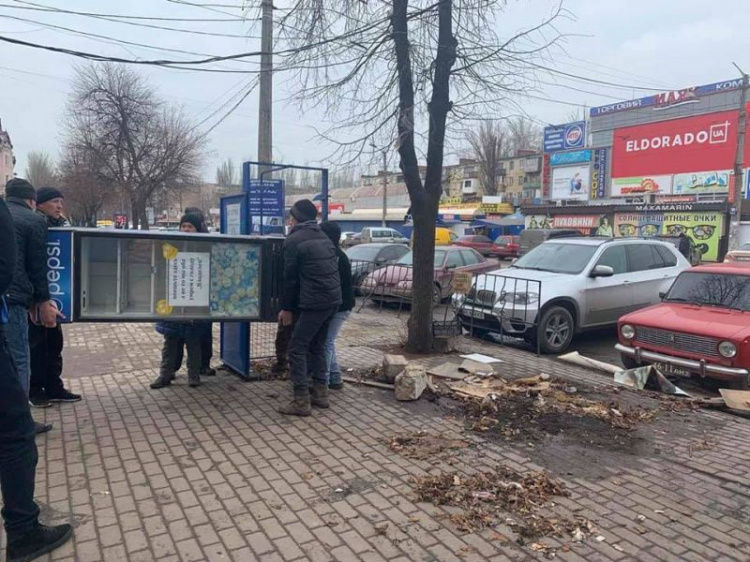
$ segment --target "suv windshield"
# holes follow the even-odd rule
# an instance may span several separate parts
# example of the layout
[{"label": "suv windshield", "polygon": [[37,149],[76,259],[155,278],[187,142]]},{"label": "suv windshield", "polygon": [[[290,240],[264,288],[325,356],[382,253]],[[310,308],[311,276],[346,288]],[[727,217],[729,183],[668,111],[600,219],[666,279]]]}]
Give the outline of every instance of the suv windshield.
[{"label": "suv windshield", "polygon": [[713,273],[685,272],[676,279],[665,300],[667,302],[683,302],[701,305],[724,307],[746,311],[750,310],[750,275],[723,274]]},{"label": "suv windshield", "polygon": [[538,246],[522,257],[511,267],[522,269],[528,269],[568,274],[578,274],[587,266],[598,247],[591,245],[556,243],[545,243]]}]

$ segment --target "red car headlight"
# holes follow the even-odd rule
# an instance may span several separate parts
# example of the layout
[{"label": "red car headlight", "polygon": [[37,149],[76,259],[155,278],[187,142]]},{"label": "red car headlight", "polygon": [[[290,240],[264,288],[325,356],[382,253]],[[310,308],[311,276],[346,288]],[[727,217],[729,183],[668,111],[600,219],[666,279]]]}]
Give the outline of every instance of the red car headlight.
[{"label": "red car headlight", "polygon": [[624,339],[631,340],[635,338],[636,333],[635,328],[631,325],[627,324],[623,324],[620,328],[620,333]]}]

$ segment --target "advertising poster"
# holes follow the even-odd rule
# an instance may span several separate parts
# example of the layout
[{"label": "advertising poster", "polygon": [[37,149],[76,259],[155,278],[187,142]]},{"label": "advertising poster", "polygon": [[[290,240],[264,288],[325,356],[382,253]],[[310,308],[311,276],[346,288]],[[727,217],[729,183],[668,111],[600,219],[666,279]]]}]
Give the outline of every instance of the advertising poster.
[{"label": "advertising poster", "polygon": [[550,155],[550,166],[569,166],[575,164],[587,164],[591,161],[592,155],[592,151],[587,149],[585,150],[581,150],[565,152],[560,152]]},{"label": "advertising poster", "polygon": [[689,195],[705,193],[728,193],[732,171],[730,170],[719,171],[701,172],[675,175],[673,181],[673,194],[678,195]]},{"label": "advertising poster", "polygon": [[586,135],[586,121],[579,121],[560,125],[544,127],[543,152],[550,153],[562,150],[581,148],[585,147]]},{"label": "advertising poster", "polygon": [[47,235],[47,278],[50,297],[65,318],[58,320],[62,323],[71,322],[73,310],[73,270],[72,231],[58,231],[50,228]]},{"label": "advertising poster", "polygon": [[212,262],[214,267],[210,285],[210,307],[212,315],[228,317],[239,316],[260,316],[261,249],[257,247],[249,247],[243,244],[227,243],[221,243],[212,245],[211,254]]},{"label": "advertising poster", "polygon": [[608,156],[608,152],[606,148],[602,148],[593,150],[593,160],[591,182],[591,199],[602,199],[606,197],[607,174]]},{"label": "advertising poster", "polygon": [[589,165],[579,166],[558,167],[552,169],[552,186],[550,200],[588,200],[589,194],[589,184],[590,180]]},{"label": "advertising poster", "polygon": [[251,226],[251,234],[267,235],[272,234],[283,234],[285,221],[284,212],[284,180],[249,180],[249,211]]},{"label": "advertising poster", "polygon": [[241,203],[233,203],[226,205],[226,234],[233,235],[241,235]]},{"label": "advertising poster", "polygon": [[672,194],[672,176],[668,175],[662,175],[660,176],[643,176],[620,178],[613,178],[611,181],[611,193],[612,197],[634,197],[652,193],[661,194]]},{"label": "advertising poster", "polygon": [[525,229],[550,229],[554,228],[554,221],[553,217],[544,215],[525,215]]},{"label": "advertising poster", "polygon": [[[652,175],[678,174],[731,169],[734,163],[737,137],[738,109],[664,121],[617,129],[614,133],[612,153],[612,177],[619,178]],[[745,145],[745,162],[750,161],[750,142]]]},{"label": "advertising poster", "polygon": [[167,301],[168,305],[174,307],[209,307],[210,274],[211,254],[199,252],[179,252],[176,256],[168,260],[167,271],[167,280],[168,284]]},{"label": "advertising poster", "polygon": [[615,237],[622,237],[640,236],[645,237],[658,236],[679,236],[682,232],[692,239],[700,252],[704,261],[717,261],[719,252],[719,244],[723,230],[723,217],[721,212],[668,212],[666,213],[619,213],[615,215]]}]

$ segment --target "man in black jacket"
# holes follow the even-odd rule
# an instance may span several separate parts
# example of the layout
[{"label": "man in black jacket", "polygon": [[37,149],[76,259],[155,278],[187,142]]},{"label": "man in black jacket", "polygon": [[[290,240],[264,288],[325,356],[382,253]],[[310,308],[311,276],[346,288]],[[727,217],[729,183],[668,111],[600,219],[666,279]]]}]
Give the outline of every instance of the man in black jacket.
[{"label": "man in black jacket", "polygon": [[[306,416],[311,415],[311,406],[325,408],[329,407],[328,397],[326,356],[324,347],[330,322],[342,301],[337,255],[334,246],[316,223],[317,209],[311,200],[301,200],[294,204],[290,211],[292,228],[284,244],[284,286],[279,317],[280,323],[287,326],[295,323],[289,347],[290,372],[293,388],[293,400],[286,406],[279,409],[282,414]],[[313,383],[311,390],[308,373],[312,373]]]},{"label": "man in black jacket", "polygon": [[[30,385],[30,357],[28,319],[29,312],[43,327],[54,328],[57,324],[57,319],[62,316],[50,296],[48,286],[46,245],[47,225],[45,219],[34,211],[36,191],[28,181],[18,178],[14,178],[6,183],[6,201],[14,223],[17,253],[17,260],[13,281],[5,293],[8,310],[8,321],[7,342],[11,356],[16,366],[20,381],[28,400]],[[51,430],[50,424],[38,424],[36,430],[40,433]]]},{"label": "man in black jacket", "polygon": [[[34,318],[29,318],[30,374],[30,403],[37,408],[49,407],[51,402],[76,402],[81,400],[81,396],[66,390],[62,379],[63,363],[62,353],[64,344],[62,327],[58,324],[51,328],[43,326]],[[36,194],[36,210],[45,220],[49,227],[59,227],[66,226],[67,222],[63,216],[63,194],[54,187],[40,187]]]},{"label": "man in black jacket", "polygon": [[[22,387],[6,343],[5,309],[5,298],[0,296],[0,486],[3,502],[2,514],[7,535],[7,562],[29,561],[51,551],[66,542],[72,534],[71,526],[67,524],[55,527],[42,526],[38,521],[39,509],[34,501],[35,471],[38,455],[34,440],[35,429],[26,394]],[[0,295],[4,295],[12,283],[17,257],[13,220],[4,201],[0,198]]]}]

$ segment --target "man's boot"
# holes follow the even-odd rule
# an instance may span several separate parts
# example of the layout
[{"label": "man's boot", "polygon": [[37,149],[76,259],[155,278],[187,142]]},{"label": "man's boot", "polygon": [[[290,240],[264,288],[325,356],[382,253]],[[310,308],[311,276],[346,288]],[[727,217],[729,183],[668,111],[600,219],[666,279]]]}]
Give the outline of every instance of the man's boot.
[{"label": "man's boot", "polygon": [[325,384],[314,382],[311,391],[311,405],[320,408],[329,408],[330,404],[328,394],[328,388]]},{"label": "man's boot", "polygon": [[292,401],[288,405],[278,408],[279,413],[287,415],[306,416],[310,416],[312,412],[310,393],[306,390],[295,390],[294,392]]},{"label": "man's boot", "polygon": [[7,547],[7,562],[27,562],[35,559],[59,547],[72,537],[72,527],[67,524],[51,527],[38,524],[32,530],[20,536],[9,539]]},{"label": "man's boot", "polygon": [[188,385],[191,387],[197,387],[201,385],[200,374],[201,373],[197,372],[193,371],[188,373]]},{"label": "man's boot", "polygon": [[150,389],[158,389],[163,388],[170,385],[175,377],[171,375],[162,374],[150,384]]}]

